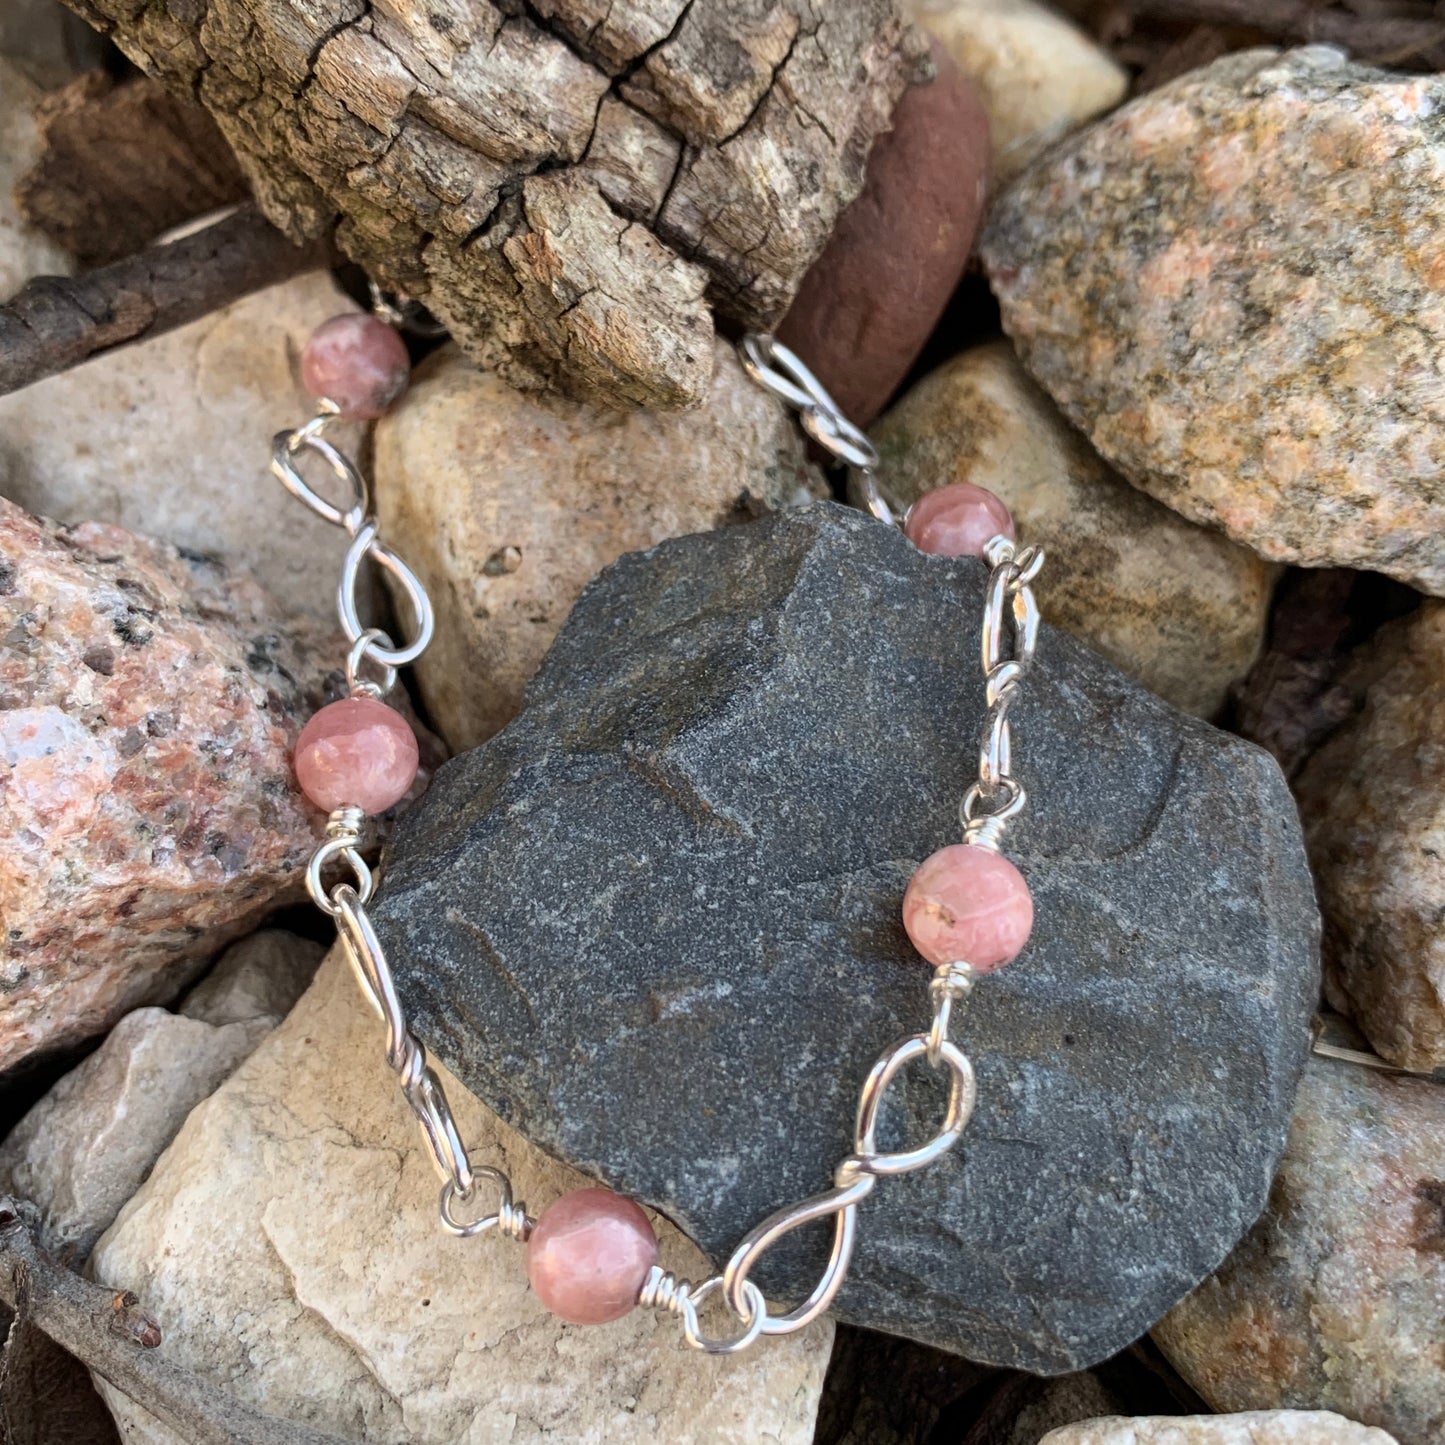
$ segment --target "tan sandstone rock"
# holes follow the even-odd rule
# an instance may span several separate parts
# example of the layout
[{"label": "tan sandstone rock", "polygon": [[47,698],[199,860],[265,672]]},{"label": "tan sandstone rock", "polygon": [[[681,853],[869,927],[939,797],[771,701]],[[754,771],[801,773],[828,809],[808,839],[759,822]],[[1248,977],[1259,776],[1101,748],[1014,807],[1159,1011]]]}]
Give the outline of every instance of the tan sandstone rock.
[{"label": "tan sandstone rock", "polygon": [[29,1111],[0,1146],[0,1188],[33,1202],[40,1211],[42,1245],[55,1255],[81,1260],[143,1181],[192,1108],[211,1092],[283,1017],[307,985],[322,952],[318,944],[278,930],[265,930],[233,946],[187,998],[181,1016],[156,1008],[142,1008],[122,1018],[98,1049],[62,1079]]},{"label": "tan sandstone rock", "polygon": [[1438,240],[1445,223],[1445,141],[1439,127],[1445,76],[1401,74],[1352,64],[1336,50],[1238,52],[1149,93],[1040,158],[996,203],[980,247],[1004,320],[1028,369],[1126,478],[1193,520],[1217,526],[1270,560],[1377,570],[1434,593],[1445,593],[1445,285]]},{"label": "tan sandstone rock", "polygon": [[204,559],[106,524],[61,528],[0,500],[0,896],[4,935],[0,948],[0,1069],[35,1052],[101,1032],[134,1007],[172,997],[226,942],[249,931],[279,899],[296,894],[320,821],[294,787],[289,751],[305,719],[324,701],[341,638],[303,619],[284,619],[257,585]]},{"label": "tan sandstone rock", "polygon": [[1173,1309],[1152,1333],[1183,1377],[1218,1411],[1325,1409],[1388,1431],[1403,1445],[1439,1445],[1445,1434],[1445,1145],[1445,1088],[1422,1080],[1388,1076],[1357,1066],[1314,1058],[1305,1069],[1285,1156],[1265,1214],[1212,1278]]},{"label": "tan sandstone rock", "polygon": [[1049,553],[1040,596],[1047,615],[1179,708],[1208,718],[1219,710],[1231,685],[1249,671],[1262,643],[1271,588],[1271,570],[1262,560],[1215,532],[1193,525],[1126,483],[1104,463],[1026,374],[1006,341],[965,351],[914,386],[873,430],[881,456],[879,487],[901,509],[938,486],[963,480],[987,488],[1008,503],[1024,541],[1044,543]]},{"label": "tan sandstone rock", "polygon": [[12,196],[23,173],[33,164],[39,153],[40,143],[33,110],[43,94],[42,90],[9,59],[0,55],[0,300],[8,299],[30,277],[41,274],[68,275],[75,267],[66,253],[28,225],[18,213]]},{"label": "tan sandstone rock", "polygon": [[437,638],[416,669],[421,691],[444,740],[459,752],[496,733],[516,713],[526,684],[587,581],[618,556],[674,536],[745,520],[761,507],[780,507],[821,493],[820,475],[807,460],[802,434],[777,402],[746,378],[731,348],[719,342],[709,398],[697,411],[615,413],[560,399],[521,393],[448,350],[422,369],[404,403],[377,427],[375,491],[384,533],[427,584],[438,615]]},{"label": "tan sandstone rock", "polygon": [[1044,1436],[1038,1445],[1397,1445],[1385,1431],[1361,1425],[1328,1411],[1289,1411],[1249,1412],[1222,1416],[1110,1418],[1087,1421],[1057,1429]]},{"label": "tan sandstone rock", "polygon": [[[678,1445],[808,1445],[833,1332],[826,1324],[730,1359],[700,1356],[682,1347],[675,1320],[641,1310],[612,1325],[578,1329],[549,1316],[527,1289],[523,1254],[516,1243],[490,1235],[464,1242],[443,1234],[436,1218],[437,1182],[411,1117],[382,1058],[381,1030],[337,951],[292,1014],[212,1098],[200,1106],[94,1254],[94,1270],[106,1283],[135,1289],[166,1326],[166,1356],[264,1410],[356,1441],[415,1442],[674,1442]],[[533,1210],[584,1181],[527,1144],[447,1076],[445,1086],[474,1159],[501,1163]],[[105,1392],[129,1441],[176,1445],[176,1438],[113,1391]],[[659,1221],[663,1263],[701,1277],[702,1257],[674,1229]]]},{"label": "tan sandstone rock", "polygon": [[1129,92],[1128,72],[1066,17],[1036,0],[909,0],[907,7],[913,18],[943,44],[960,68],[979,88],[988,114],[992,143],[991,179],[996,189],[1006,185],[1046,148],[1091,119],[1117,106]]},{"label": "tan sandstone rock", "polygon": [[[335,313],[357,309],[324,272],[314,272],[252,295],[168,334],[105,355],[0,400],[0,494],[34,513],[69,523],[109,521],[192,550],[214,554],[255,578],[288,610],[335,622],[335,583],[349,538],[290,498],[269,472],[272,434],[301,425],[315,409],[296,377],[299,353],[311,330]],[[336,425],[329,434],[344,449],[355,450],[361,428]],[[320,484],[330,476],[321,468],[306,470]]]},{"label": "tan sandstone rock", "polygon": [[1364,662],[1372,676],[1362,713],[1335,733],[1312,758],[1295,785],[1325,922],[1324,959],[1327,996],[1336,1007],[1353,1017],[1382,1056],[1403,1067],[1426,1071],[1445,1067],[1445,758],[1445,603],[1428,603],[1416,614],[1391,625],[1373,639]]}]

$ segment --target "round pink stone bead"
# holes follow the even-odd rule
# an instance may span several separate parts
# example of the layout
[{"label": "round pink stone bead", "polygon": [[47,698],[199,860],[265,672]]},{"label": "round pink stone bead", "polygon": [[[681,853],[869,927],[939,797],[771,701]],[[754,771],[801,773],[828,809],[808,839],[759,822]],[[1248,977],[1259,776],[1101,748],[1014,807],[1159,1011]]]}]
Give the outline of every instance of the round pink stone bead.
[{"label": "round pink stone bead", "polygon": [[580,1325],[605,1323],[622,1317],[636,1305],[638,1293],[657,1259],[657,1243],[646,1213],[633,1201],[602,1187],[593,1187],[566,1194],[544,1210],[534,1226],[527,1241],[527,1266],[530,1285],[544,1306],[560,1319]]},{"label": "round pink stone bead", "polygon": [[932,965],[966,962],[979,972],[992,971],[1013,959],[1027,943],[1033,920],[1033,903],[1027,883],[1013,863],[988,849],[957,843],[935,852],[916,869],[903,899],[903,923],[915,947]]},{"label": "round pink stone bead", "polygon": [[405,796],[415,778],[419,763],[418,743],[410,726],[396,711],[373,698],[358,696],[331,703],[314,715],[303,729],[296,746],[295,763],[299,785],[312,802],[327,811],[354,805],[370,815],[384,811]]},{"label": "round pink stone bead", "polygon": [[352,313],[333,317],[317,328],[306,343],[301,355],[301,375],[304,386],[314,397],[332,400],[345,417],[371,420],[383,414],[405,389],[410,375],[410,359],[404,342],[393,328],[370,314]]},{"label": "round pink stone bead", "polygon": [[1014,523],[1006,505],[991,492],[970,483],[954,483],[925,494],[910,508],[905,524],[905,534],[921,551],[942,556],[983,556],[985,545],[995,536],[1002,535],[1012,540],[1016,537]]}]

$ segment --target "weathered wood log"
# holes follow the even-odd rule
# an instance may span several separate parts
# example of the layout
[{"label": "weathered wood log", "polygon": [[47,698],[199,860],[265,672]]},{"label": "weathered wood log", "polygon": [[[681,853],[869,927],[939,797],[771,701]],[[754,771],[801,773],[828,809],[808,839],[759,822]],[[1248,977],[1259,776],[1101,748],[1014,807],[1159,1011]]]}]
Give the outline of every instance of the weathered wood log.
[{"label": "weathered wood log", "polygon": [[247,198],[249,193],[234,157],[208,113],[193,102],[170,94],[156,81],[141,76],[119,84],[105,72],[93,70],[43,99],[36,114],[43,147],[40,157],[20,181],[15,194],[18,207],[30,224],[75,256],[83,267],[99,267],[136,252],[176,225]]},{"label": "weathered wood log", "polygon": [[359,0],[213,0],[207,5],[157,5],[138,0],[66,0],[148,72],[208,107],[237,154],[264,213],[297,241],[337,228],[338,243],[381,282],[427,301],[469,353],[520,386],[547,386],[615,405],[684,406],[703,397],[711,367],[713,312],[748,327],[776,324],[828,237],[839,210],[860,191],[868,151],[907,85],[930,73],[926,45],[892,0]]},{"label": "weathered wood log", "polygon": [[104,350],[178,327],[245,295],[329,260],[323,242],[298,247],[248,206],[198,232],[165,245],[157,245],[105,267],[74,277],[36,276],[0,308],[0,394],[11,392],[75,365]]}]

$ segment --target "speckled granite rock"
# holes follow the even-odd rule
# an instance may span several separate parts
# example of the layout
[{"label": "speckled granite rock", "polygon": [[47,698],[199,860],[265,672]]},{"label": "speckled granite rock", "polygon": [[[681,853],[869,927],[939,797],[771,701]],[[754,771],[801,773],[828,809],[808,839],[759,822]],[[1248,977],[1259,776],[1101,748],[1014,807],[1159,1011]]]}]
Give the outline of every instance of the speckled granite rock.
[{"label": "speckled granite rock", "polygon": [[987,114],[992,144],[990,176],[995,189],[1008,184],[1042,151],[1092,118],[1118,105],[1128,93],[1129,74],[1106,52],[1063,15],[1036,0],[910,0],[905,9],[948,51],[963,73],[979,87]]},{"label": "speckled granite rock", "polygon": [[269,929],[234,946],[188,998],[180,1016],[158,1008],[140,1008],[122,1018],[98,1049],[47,1092],[0,1145],[0,1189],[27,1199],[40,1210],[42,1243],[52,1253],[78,1264],[114,1220],[122,1205],[134,1194],[195,1105],[211,1094],[277,1023],[306,986],[321,951],[317,944]]},{"label": "speckled granite rock", "polygon": [[520,392],[448,351],[422,370],[407,398],[377,429],[376,501],[386,537],[426,582],[437,610],[437,638],[417,666],[416,678],[439,730],[454,750],[472,747],[497,731],[515,714],[527,683],[585,584],[618,555],[674,536],[747,519],[760,508],[784,506],[823,491],[821,476],[808,461],[802,433],[780,404],[747,379],[730,346],[719,341],[707,405],[691,412],[607,412],[584,404]]},{"label": "speckled granite rock", "polygon": [[[310,332],[331,315],[357,309],[326,273],[316,271],[242,299],[173,332],[120,349],[0,399],[0,493],[33,513],[69,523],[109,521],[198,552],[215,553],[265,586],[288,612],[305,612],[335,626],[335,586],[349,539],[287,496],[269,472],[272,436],[304,422],[315,409],[297,379],[297,357]],[[363,428],[341,423],[330,435],[353,452]]]},{"label": "speckled granite rock", "polygon": [[1312,759],[1295,784],[1326,925],[1326,991],[1332,1004],[1356,1020],[1377,1052],[1394,1063],[1416,1070],[1445,1069],[1445,814],[1445,603],[1427,603],[1420,612],[1385,629],[1370,642],[1368,664],[1373,677],[1362,713],[1332,736]]},{"label": "speckled granite rock", "polygon": [[1211,1416],[1096,1419],[1063,1427],[1046,1434],[1038,1445],[1397,1445],[1391,1436],[1382,1430],[1361,1425],[1328,1411],[1268,1411],[1219,1416]]},{"label": "speckled granite rock", "polygon": [[249,930],[282,894],[295,893],[316,835],[317,819],[292,786],[289,749],[305,718],[323,701],[328,671],[342,644],[311,624],[280,619],[271,600],[246,578],[226,574],[204,559],[105,524],[60,528],[0,500],[0,838],[0,910],[6,933],[0,964],[0,1069],[44,1047],[68,1043],[103,1030],[134,1006],[173,996],[228,939]]},{"label": "speckled granite rock", "polygon": [[38,156],[40,143],[33,110],[44,92],[9,59],[0,55],[0,299],[8,299],[28,278],[40,274],[68,275],[75,267],[70,257],[23,220],[15,207],[13,192],[17,182]]},{"label": "speckled granite rock", "polygon": [[1182,1374],[1214,1408],[1225,1411],[1288,1407],[1329,1409],[1388,1430],[1404,1445],[1436,1445],[1445,1435],[1445,1355],[1441,1349],[1445,1304],[1445,1090],[1426,1081],[1381,1075],[1352,1065],[1312,1059],[1304,1075],[1287,1151],[1265,1216],[1214,1277],[1176,1308],[1154,1331],[1155,1338]]},{"label": "speckled granite rock", "polygon": [[[661,1208],[716,1257],[779,1203],[817,1192],[850,1147],[857,1086],[882,1048],[925,1023],[927,970],[905,943],[899,901],[914,862],[956,835],[957,800],[973,773],[982,705],[976,645],[985,574],[979,564],[929,557],[860,512],[820,504],[625,557],[584,593],[513,725],[486,746],[446,766],[398,839],[374,914],[421,1032],[478,1092],[551,1153]],[[841,1301],[841,1316],[990,1360],[1058,1372],[1117,1350],[1216,1265],[1263,1205],[1284,1132],[1316,994],[1317,917],[1292,805],[1275,764],[1258,750],[1173,711],[1052,628],[1016,715],[1021,777],[1035,802],[1016,844],[1039,904],[1034,938],[1024,958],[979,990],[961,1033],[980,1071],[980,1106],[966,1143],[943,1167],[895,1181],[862,1209],[860,1251]],[[900,1092],[921,1138],[938,1104],[914,1076]],[[812,1284],[808,1260],[763,1277],[781,1295]]]},{"label": "speckled granite rock", "polygon": [[1024,541],[1044,543],[1048,552],[1049,617],[1174,705],[1203,717],[1213,717],[1256,658],[1265,632],[1272,574],[1267,563],[1217,533],[1193,525],[1122,481],[1027,376],[1007,341],[967,350],[915,385],[873,430],[880,451],[879,485],[902,510],[926,492],[955,481],[968,481],[992,491],[1009,505]]},{"label": "speckled granite rock", "polygon": [[1031,371],[1127,479],[1193,520],[1217,526],[1270,559],[1378,570],[1434,593],[1445,592],[1445,407],[1438,377],[1445,364],[1445,305],[1438,237],[1445,222],[1445,145],[1435,120],[1445,100],[1445,78],[1384,72],[1348,63],[1337,51],[1321,48],[1236,53],[1144,96],[1041,159],[994,207],[981,249],[1009,331]]},{"label": "speckled granite rock", "polygon": [[[529,1293],[522,1250],[494,1235],[462,1241],[443,1234],[436,1215],[437,1181],[415,1124],[384,1061],[381,1027],[337,953],[290,1016],[213,1097],[199,1107],[94,1254],[96,1276],[118,1288],[133,1288],[165,1324],[167,1357],[255,1406],[349,1440],[534,1445],[544,1442],[675,1442],[679,1445],[808,1445],[832,1336],[827,1325],[731,1359],[700,1356],[682,1345],[676,1321],[656,1311],[638,1311],[613,1325],[579,1328],[559,1323]],[[444,1085],[474,1160],[500,1162],[533,1209],[582,1182],[517,1136],[449,1077]],[[185,1445],[115,1390],[104,1391],[127,1440],[145,1445]],[[676,1230],[659,1220],[662,1262],[697,1277],[704,1264]]]}]

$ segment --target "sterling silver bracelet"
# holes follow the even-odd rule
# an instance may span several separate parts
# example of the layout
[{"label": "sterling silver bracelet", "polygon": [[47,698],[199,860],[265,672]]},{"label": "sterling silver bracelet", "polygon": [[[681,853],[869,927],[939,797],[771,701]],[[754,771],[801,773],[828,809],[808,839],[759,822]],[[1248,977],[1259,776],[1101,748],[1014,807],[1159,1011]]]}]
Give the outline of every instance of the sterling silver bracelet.
[{"label": "sterling silver bracelet", "polygon": [[[274,438],[272,471],[293,496],[351,538],[337,587],[338,615],[350,647],[344,662],[348,696],[323,708],[305,727],[296,745],[296,770],[303,792],[328,814],[324,836],[305,873],[310,898],[331,917],[363,993],[385,1024],[386,1057],[417,1120],[441,1181],[439,1208],[443,1229],[463,1239],[494,1231],[527,1245],[529,1277],[543,1304],[573,1323],[602,1323],[640,1305],[675,1314],[688,1346],[713,1354],[739,1353],[763,1335],[791,1334],[825,1313],[843,1286],[856,1242],[858,1206],[883,1178],[932,1166],[956,1144],[972,1116],[976,1092],[973,1065],[949,1034],[957,1010],[981,975],[1009,962],[1024,947],[1032,922],[1032,899],[1021,874],[999,851],[1007,825],[1026,805],[1025,789],[1013,772],[1009,711],[1034,657],[1040,621],[1031,586],[1044,561],[1041,548],[1015,546],[1011,519],[997,498],[965,483],[941,488],[899,520],[876,487],[877,452],[795,354],[767,335],[749,335],[740,346],[743,365],[752,379],[797,411],[803,431],[849,471],[855,499],[883,523],[901,527],[920,549],[952,555],[975,551],[991,569],[980,636],[986,710],[977,777],[960,802],[963,840],[922,862],[903,896],[904,923],[917,949],[932,965],[929,1027],[889,1045],[861,1083],[852,1150],[838,1163],[829,1188],[769,1215],[743,1237],[720,1272],[694,1284],[660,1268],[648,1216],[632,1201],[597,1187],[565,1195],[536,1219],[515,1199],[506,1173],[471,1161],[425,1047],[411,1032],[388,963],[367,911],[377,880],[361,854],[364,819],[398,803],[416,777],[419,750],[408,722],[383,701],[397,683],[397,669],[418,659],[432,639],[435,617],[423,583],[382,541],[366,481],[355,463],[326,436],[336,419],[378,416],[405,388],[410,363],[398,331],[411,313],[373,289],[374,312],[337,317],[320,328],[303,353],[303,377],[319,404],[308,422]],[[895,1152],[879,1151],[876,1138],[880,1103],[896,1074],[919,1062],[945,1074],[949,1092],[941,1126],[926,1143]],[[834,1235],[827,1264],[807,1298],[780,1313],[772,1310],[751,1275],[768,1250],[793,1229],[832,1218]],[[359,616],[358,581],[368,559],[389,573],[410,615],[409,635],[400,643]],[[343,501],[329,502],[306,482],[299,467],[309,453],[320,459],[342,489]],[[732,1317],[724,1334],[704,1334],[698,1309],[716,1293]]]}]

